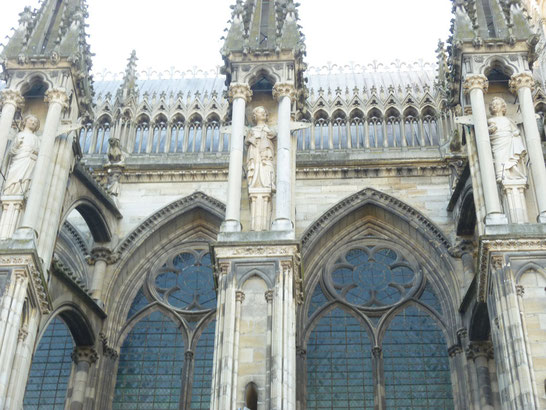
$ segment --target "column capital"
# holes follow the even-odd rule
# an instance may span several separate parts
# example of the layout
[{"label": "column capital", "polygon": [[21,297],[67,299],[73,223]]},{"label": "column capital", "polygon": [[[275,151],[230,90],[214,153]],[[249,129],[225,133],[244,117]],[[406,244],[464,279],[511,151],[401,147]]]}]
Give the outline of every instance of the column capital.
[{"label": "column capital", "polygon": [[107,264],[111,264],[115,263],[118,259],[119,255],[117,253],[113,253],[109,248],[105,247],[96,247],[91,250],[90,254],[86,258],[86,260],[89,265],[94,265],[98,261],[103,261],[107,263]]},{"label": "column capital", "polygon": [[535,84],[535,80],[530,72],[523,72],[512,75],[509,82],[510,91],[513,93],[517,93],[518,90],[523,87],[527,87],[532,91]]},{"label": "column capital", "polygon": [[230,101],[240,98],[244,99],[248,104],[251,100],[253,93],[248,84],[242,83],[234,83],[230,85],[228,94]]},{"label": "column capital", "polygon": [[242,291],[236,291],[236,301],[240,303],[242,303],[245,299],[245,293]]},{"label": "column capital", "polygon": [[274,291],[273,290],[269,290],[265,292],[264,296],[267,303],[271,303],[273,300],[274,295]]},{"label": "column capital", "polygon": [[18,90],[7,89],[3,90],[0,96],[0,106],[7,104],[11,104],[17,108],[22,109],[24,105],[24,99]]},{"label": "column capital", "polygon": [[276,83],[273,88],[273,96],[277,101],[281,101],[279,100],[284,97],[289,97],[293,102],[296,98],[296,91],[294,85],[290,83]]},{"label": "column capital", "polygon": [[479,357],[483,357],[487,359],[490,357],[493,347],[491,341],[481,341],[477,342],[471,342],[468,346],[466,353],[469,359],[475,360]]},{"label": "column capital", "polygon": [[471,74],[467,75],[463,84],[464,89],[465,93],[469,93],[472,89],[479,89],[483,91],[483,92],[487,92],[489,84],[486,76],[481,74]]},{"label": "column capital", "polygon": [[89,364],[95,363],[98,359],[98,355],[94,347],[90,346],[78,346],[74,348],[74,349],[71,355],[72,360],[77,364],[81,362],[86,362]]},{"label": "column capital", "polygon": [[68,98],[67,94],[65,90],[61,88],[53,88],[48,90],[47,90],[45,94],[45,102],[52,103],[57,103],[61,105],[64,109],[68,108]]}]

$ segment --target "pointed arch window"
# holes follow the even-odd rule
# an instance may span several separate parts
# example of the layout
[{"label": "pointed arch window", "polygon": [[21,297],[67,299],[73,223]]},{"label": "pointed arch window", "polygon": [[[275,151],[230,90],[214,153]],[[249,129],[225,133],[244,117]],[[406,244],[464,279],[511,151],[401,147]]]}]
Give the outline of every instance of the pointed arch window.
[{"label": "pointed arch window", "polygon": [[88,154],[90,149],[93,136],[94,127],[92,122],[88,122],[81,128],[80,133],[80,139],[79,137],[80,145],[83,154]]},{"label": "pointed arch window", "polygon": [[148,136],[150,127],[148,119],[144,117],[137,123],[135,135],[134,149],[133,153],[142,153],[146,152],[146,149],[148,141]]},{"label": "pointed arch window", "polygon": [[315,149],[328,149],[329,145],[329,122],[327,118],[321,116],[316,119],[314,125]]},{"label": "pointed arch window", "polygon": [[452,393],[450,361],[444,330],[443,310],[435,289],[415,259],[404,249],[380,238],[370,238],[343,247],[333,255],[310,295],[307,304],[307,324],[303,327],[304,377],[305,400],[304,407],[310,409],[425,408],[453,409],[454,405]]},{"label": "pointed arch window", "polygon": [[205,152],[218,152],[220,145],[220,120],[216,117],[210,117],[207,122],[205,142]]},{"label": "pointed arch window", "polygon": [[167,137],[167,119],[161,117],[156,120],[153,129],[151,153],[160,153],[165,152],[165,148]]},{"label": "pointed arch window", "polygon": [[105,117],[99,120],[98,124],[96,128],[96,144],[94,148],[93,153],[100,154],[105,154],[108,149],[108,142],[110,137],[110,133],[111,129],[110,120],[108,117]]},{"label": "pointed arch window", "polygon": [[59,317],[55,317],[47,327],[34,354],[24,397],[24,408],[33,408],[64,409],[68,386],[72,365],[71,355],[74,348],[74,343],[68,327]]},{"label": "pointed arch window", "polygon": [[363,115],[360,111],[356,110],[351,116],[350,126],[350,130],[352,147],[361,148],[365,147],[365,135],[366,135]]},{"label": "pointed arch window", "polygon": [[427,114],[423,118],[423,130],[425,138],[425,143],[428,145],[439,145],[439,133],[437,120],[434,115]]},{"label": "pointed arch window", "polygon": [[381,118],[377,113],[373,113],[371,117],[368,118],[368,133],[370,141],[370,145],[375,148],[383,146],[384,138],[383,126],[383,122]]},{"label": "pointed arch window", "polygon": [[202,138],[202,118],[196,115],[192,119],[189,124],[188,141],[187,152],[202,152],[201,146],[203,141]]},{"label": "pointed arch window", "polygon": [[128,313],[127,334],[121,347],[113,404],[113,408],[156,409],[163,408],[208,409],[210,405],[210,394],[212,375],[214,344],[216,300],[211,261],[207,243],[196,243],[181,248],[163,260],[147,275],[143,285],[134,298]]},{"label": "pointed arch window", "polygon": [[411,147],[419,146],[421,137],[418,120],[416,116],[409,114],[411,115],[406,115],[404,122],[405,132],[406,141],[408,146],[413,146]]},{"label": "pointed arch window", "polygon": [[173,122],[171,128],[171,136],[170,143],[169,152],[173,153],[176,152],[183,152],[184,137],[185,129],[184,119],[181,117],[177,117]]},{"label": "pointed arch window", "polygon": [[332,129],[333,149],[343,149],[347,148],[347,123],[345,114],[341,113],[342,112],[338,112],[334,114],[334,118],[332,122]]}]

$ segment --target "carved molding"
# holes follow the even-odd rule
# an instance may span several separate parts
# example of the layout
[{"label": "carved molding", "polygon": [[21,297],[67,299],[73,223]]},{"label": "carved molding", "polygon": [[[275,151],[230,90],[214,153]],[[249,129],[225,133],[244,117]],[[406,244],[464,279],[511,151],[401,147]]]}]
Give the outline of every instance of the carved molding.
[{"label": "carved molding", "polygon": [[16,90],[6,89],[0,95],[0,107],[5,105],[10,104],[14,106],[19,109],[23,109],[25,101],[20,92]]},{"label": "carved molding", "polygon": [[100,333],[99,335],[100,341],[101,339],[102,349],[103,355],[114,361],[118,359],[119,355],[119,353],[113,348],[109,346],[107,337],[104,333]]},{"label": "carved molding", "polygon": [[68,101],[69,102],[67,94],[65,90],[61,88],[53,88],[46,91],[44,101],[50,105],[55,103],[60,104],[63,109],[65,109],[69,107]]},{"label": "carved molding", "polygon": [[521,87],[526,87],[533,91],[535,83],[535,81],[531,73],[525,72],[522,73],[514,74],[509,81],[509,85],[511,92],[516,93]]},{"label": "carved molding", "polygon": [[463,351],[462,347],[460,345],[456,344],[448,348],[448,353],[451,358],[453,358],[462,353]]},{"label": "carved molding", "polygon": [[313,224],[305,231],[302,237],[302,250],[307,251],[325,230],[332,226],[342,217],[347,213],[368,203],[374,203],[396,214],[420,231],[433,247],[442,248],[446,251],[451,248],[451,243],[448,239],[438,227],[414,208],[391,196],[371,188],[367,188],[343,200],[327,211]]},{"label": "carved molding", "polygon": [[296,245],[287,245],[283,246],[246,246],[216,247],[215,250],[217,259],[224,259],[244,257],[275,257],[296,256],[298,253],[298,249]]},{"label": "carved molding", "polygon": [[487,92],[489,84],[486,76],[481,74],[474,74],[472,75],[468,75],[465,80],[463,84],[465,94],[469,92],[474,89],[479,89],[483,91],[483,92]]},{"label": "carved molding", "polygon": [[278,83],[274,85],[273,90],[273,98],[278,101],[280,102],[281,98],[285,97],[289,97],[291,101],[295,101],[296,99],[296,90],[293,84],[287,83]]},{"label": "carved molding", "polygon": [[244,99],[248,104],[251,100],[253,93],[248,84],[238,83],[234,83],[230,85],[228,95],[230,100],[232,101],[238,98]]},{"label": "carved molding", "polygon": [[179,213],[183,213],[201,204],[208,210],[217,215],[220,219],[224,219],[225,209],[225,205],[219,201],[201,192],[196,192],[192,194],[172,203],[161,209],[148,218],[129,234],[123,242],[116,248],[115,253],[121,255],[157,228],[160,223]]},{"label": "carved molding", "polygon": [[19,330],[18,335],[18,341],[21,342],[25,341],[28,335],[28,327],[26,323],[24,324],[23,324]]}]

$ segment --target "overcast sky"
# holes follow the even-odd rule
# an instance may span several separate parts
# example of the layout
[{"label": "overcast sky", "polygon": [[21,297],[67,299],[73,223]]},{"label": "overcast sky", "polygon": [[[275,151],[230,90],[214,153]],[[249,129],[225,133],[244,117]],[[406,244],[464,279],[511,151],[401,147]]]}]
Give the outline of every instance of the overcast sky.
[{"label": "overcast sky", "polygon": [[[88,20],[91,48],[94,56],[94,72],[106,70],[113,72],[123,71],[132,48],[137,50],[139,71],[149,68],[160,71],[174,67],[180,71],[195,67],[210,69],[222,64],[219,50],[222,44],[221,39],[231,14],[230,6],[236,0],[155,0],[148,2],[132,0],[88,0],[90,16]],[[398,59],[409,63],[421,59],[434,63],[437,39],[447,40],[451,16],[451,0],[299,0],[301,24],[305,33],[308,53],[306,60],[311,66],[319,66],[331,63],[343,65],[351,63],[368,64],[375,60],[387,63]],[[26,4],[37,8],[38,0],[4,0],[0,17],[0,43],[5,42],[11,27],[17,27],[18,15]]]}]

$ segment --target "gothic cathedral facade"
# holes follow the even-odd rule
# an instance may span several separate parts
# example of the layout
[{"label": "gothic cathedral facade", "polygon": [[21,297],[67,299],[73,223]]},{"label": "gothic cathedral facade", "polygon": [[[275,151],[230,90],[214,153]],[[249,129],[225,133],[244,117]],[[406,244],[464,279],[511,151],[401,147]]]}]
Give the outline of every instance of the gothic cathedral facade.
[{"label": "gothic cathedral facade", "polygon": [[223,47],[221,72],[171,73],[168,77],[139,72],[136,52],[131,53],[124,76],[91,78],[91,53],[86,39],[86,0],[43,0],[36,11],[26,7],[0,55],[2,65],[0,131],[0,409],[212,409],[216,410],[397,409],[546,409],[546,168],[545,164],[546,54],[541,0],[454,0],[451,38],[437,47],[437,63],[308,68],[305,62],[305,38],[298,24],[298,4],[291,0],[235,0]]}]

